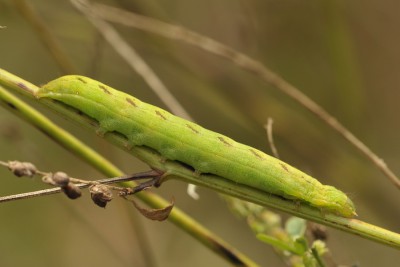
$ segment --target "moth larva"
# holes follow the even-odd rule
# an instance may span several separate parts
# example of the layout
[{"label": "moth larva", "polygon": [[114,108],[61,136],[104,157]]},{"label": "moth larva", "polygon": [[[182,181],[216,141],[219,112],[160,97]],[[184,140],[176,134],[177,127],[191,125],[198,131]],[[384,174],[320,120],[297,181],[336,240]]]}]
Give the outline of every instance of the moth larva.
[{"label": "moth larva", "polygon": [[37,98],[48,98],[57,100],[83,113],[99,122],[98,133],[117,132],[126,137],[130,146],[147,146],[157,151],[165,158],[185,163],[200,173],[210,173],[238,183],[261,190],[267,193],[278,195],[288,199],[299,200],[325,211],[348,217],[355,216],[355,208],[351,200],[341,191],[331,186],[323,185],[317,180],[293,167],[256,149],[237,142],[221,134],[206,129],[196,124],[173,115],[167,111],[143,102],[133,97],[94,80],[81,76],[70,75],[61,77],[46,84],[37,93]]}]

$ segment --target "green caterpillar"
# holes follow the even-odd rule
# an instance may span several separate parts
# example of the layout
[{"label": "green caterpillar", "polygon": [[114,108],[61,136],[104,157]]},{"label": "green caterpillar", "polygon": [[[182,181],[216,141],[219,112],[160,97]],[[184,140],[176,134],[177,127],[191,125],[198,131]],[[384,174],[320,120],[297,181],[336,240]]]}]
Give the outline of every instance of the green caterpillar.
[{"label": "green caterpillar", "polygon": [[323,185],[317,180],[293,167],[254,148],[239,143],[221,134],[206,129],[196,124],[173,115],[162,109],[143,102],[133,97],[87,77],[71,75],[61,77],[46,84],[37,93],[37,98],[50,98],[61,102],[77,110],[99,122],[98,134],[103,135],[108,132],[116,132],[124,136],[128,141],[128,146],[146,146],[155,150],[168,160],[178,161],[190,166],[198,173],[210,173],[222,177],[231,181],[286,198],[301,201],[325,211],[346,217],[356,216],[354,204],[343,192],[331,186]]}]

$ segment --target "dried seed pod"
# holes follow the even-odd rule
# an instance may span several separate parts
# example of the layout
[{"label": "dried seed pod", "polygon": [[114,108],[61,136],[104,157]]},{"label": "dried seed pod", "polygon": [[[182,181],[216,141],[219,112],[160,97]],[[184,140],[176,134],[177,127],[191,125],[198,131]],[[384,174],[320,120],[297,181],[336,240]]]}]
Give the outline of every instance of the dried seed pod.
[{"label": "dried seed pod", "polygon": [[70,179],[68,175],[66,173],[62,172],[57,172],[53,174],[51,173],[49,174],[44,176],[42,179],[43,182],[56,186],[63,187],[61,188],[68,186]]},{"label": "dried seed pod", "polygon": [[8,167],[11,172],[18,177],[26,176],[31,177],[33,177],[36,173],[37,171],[36,166],[29,162],[9,161],[8,163]]},{"label": "dried seed pod", "polygon": [[110,189],[106,185],[98,184],[99,185],[94,185],[89,188],[90,194],[91,192],[91,197],[94,203],[100,207],[101,207],[105,208],[108,202],[112,200],[113,199],[113,195]]},{"label": "dried seed pod", "polygon": [[61,188],[64,193],[69,197],[67,198],[74,199],[79,198],[82,194],[82,193],[79,187],[78,187],[74,184],[73,183],[69,183],[68,185]]},{"label": "dried seed pod", "polygon": [[51,173],[50,173],[42,177],[42,181],[51,185],[60,187],[65,194],[66,194],[68,198],[73,199],[79,198],[82,194],[82,193],[79,187],[78,187],[74,184],[70,182],[70,178],[66,173],[62,172],[57,172],[53,174]]},{"label": "dried seed pod", "polygon": [[66,173],[62,172],[57,172],[52,175],[52,180],[56,186],[64,187],[68,185],[70,181],[70,178]]}]

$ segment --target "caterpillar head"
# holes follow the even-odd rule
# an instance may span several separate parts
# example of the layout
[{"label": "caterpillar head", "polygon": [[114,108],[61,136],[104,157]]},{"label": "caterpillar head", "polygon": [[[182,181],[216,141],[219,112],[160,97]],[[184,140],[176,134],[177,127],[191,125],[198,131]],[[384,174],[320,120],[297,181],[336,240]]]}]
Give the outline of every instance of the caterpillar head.
[{"label": "caterpillar head", "polygon": [[319,199],[315,201],[315,205],[323,210],[327,210],[328,212],[336,214],[344,217],[349,218],[356,216],[355,206],[348,196],[341,191],[331,186],[324,186],[324,189],[319,192],[318,191]]}]

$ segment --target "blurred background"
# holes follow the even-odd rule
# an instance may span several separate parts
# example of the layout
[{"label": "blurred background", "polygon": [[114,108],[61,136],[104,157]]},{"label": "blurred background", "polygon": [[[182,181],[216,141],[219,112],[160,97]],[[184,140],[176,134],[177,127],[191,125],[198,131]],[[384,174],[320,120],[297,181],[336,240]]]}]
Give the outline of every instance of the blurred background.
[{"label": "blurred background", "polygon": [[[97,1],[185,27],[223,43],[258,60],[297,87],[333,115],[383,159],[399,175],[399,135],[400,63],[399,4],[395,1],[303,1],[283,0],[255,1],[210,0],[200,1],[174,0],[118,0],[112,1]],[[121,25],[114,25],[123,38],[139,53],[196,121],[203,126],[270,153],[265,131],[263,127],[269,117],[273,118],[275,143],[283,160],[316,177],[322,182],[340,188],[354,199],[360,219],[396,232],[400,229],[399,191],[368,161],[335,132],[295,102],[258,78],[226,60],[187,44]],[[226,262],[169,222],[154,222],[141,217],[128,202],[116,199],[105,210],[94,206],[87,191],[81,199],[69,201],[62,194],[0,204],[0,266],[146,266],[146,254],[156,266],[229,266]],[[49,28],[76,69],[76,73],[89,76],[133,95],[146,102],[166,108],[141,77],[129,67],[80,12],[67,1],[36,0],[28,3]],[[39,86],[64,74],[18,6],[22,1],[1,0],[0,8],[0,35],[0,67]],[[154,191],[167,198],[175,197],[176,205],[263,266],[285,266],[270,247],[258,241],[245,222],[231,213],[222,199],[213,191],[199,187],[201,199],[196,202],[186,195],[186,183],[171,181]],[[43,171],[64,171],[75,177],[90,179],[104,178],[100,173],[6,110],[0,110],[0,154],[3,161],[11,160],[30,161]],[[400,254],[395,249],[329,228],[327,243],[336,264],[367,266],[391,266],[400,260]],[[26,100],[109,159],[125,172],[130,173],[146,170],[146,166],[136,159],[77,126],[62,119],[32,101]],[[31,191],[47,187],[37,179],[17,179],[4,169],[0,169],[0,196]]]}]

